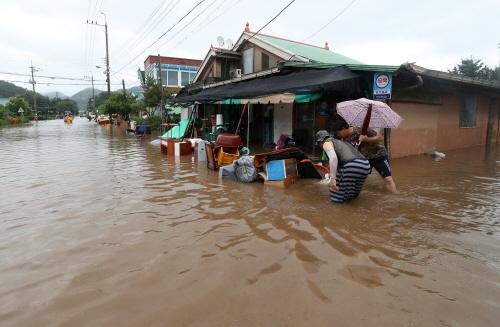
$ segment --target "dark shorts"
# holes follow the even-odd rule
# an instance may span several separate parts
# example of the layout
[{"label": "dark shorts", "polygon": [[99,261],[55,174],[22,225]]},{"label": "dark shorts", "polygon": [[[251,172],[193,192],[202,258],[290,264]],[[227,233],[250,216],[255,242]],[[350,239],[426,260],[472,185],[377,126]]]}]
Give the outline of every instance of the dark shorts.
[{"label": "dark shorts", "polygon": [[383,156],[372,159],[369,160],[371,167],[376,169],[377,171],[383,178],[391,176],[391,171],[388,158],[387,156]]}]

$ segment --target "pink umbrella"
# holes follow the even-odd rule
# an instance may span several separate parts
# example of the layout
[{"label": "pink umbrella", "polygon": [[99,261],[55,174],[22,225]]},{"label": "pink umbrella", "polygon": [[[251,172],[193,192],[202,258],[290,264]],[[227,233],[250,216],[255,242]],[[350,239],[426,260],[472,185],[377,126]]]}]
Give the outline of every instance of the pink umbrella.
[{"label": "pink umbrella", "polygon": [[360,98],[360,99],[341,102],[337,104],[337,111],[346,121],[351,126],[363,127],[362,135],[366,135],[367,128],[397,128],[403,119],[385,103],[364,98]]}]

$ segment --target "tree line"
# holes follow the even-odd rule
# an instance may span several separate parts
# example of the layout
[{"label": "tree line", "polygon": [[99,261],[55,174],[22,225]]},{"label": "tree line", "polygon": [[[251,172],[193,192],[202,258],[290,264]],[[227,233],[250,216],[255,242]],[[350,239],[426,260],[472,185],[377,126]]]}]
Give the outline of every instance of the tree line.
[{"label": "tree line", "polygon": [[476,59],[472,57],[461,59],[461,62],[447,72],[457,74],[479,79],[490,81],[495,81],[500,82],[500,66],[493,68],[489,67],[480,59]]},{"label": "tree line", "polygon": [[[87,107],[89,111],[93,111],[94,105],[98,112],[104,114],[117,114],[125,119],[129,119],[131,115],[138,116],[144,115],[148,117],[157,116],[160,108],[162,91],[161,86],[155,79],[148,78],[143,88],[144,92],[141,98],[122,91],[114,91],[109,95],[105,92],[98,94],[95,98],[95,105],[91,99],[90,99]],[[168,91],[164,91],[164,99],[166,100],[173,97],[173,93]],[[170,114],[164,107],[164,115]]]},{"label": "tree line", "polygon": [[[19,108],[23,108],[23,116],[33,119],[34,118],[34,114],[33,110],[34,106],[33,92],[5,81],[0,81],[0,98],[7,98],[10,100],[4,105],[0,105],[0,119],[5,119],[5,115],[16,116],[20,116]],[[78,115],[78,108],[76,102],[70,99],[52,98],[36,93],[38,119],[48,118],[49,116],[62,115],[66,112],[70,112],[74,115]]]}]

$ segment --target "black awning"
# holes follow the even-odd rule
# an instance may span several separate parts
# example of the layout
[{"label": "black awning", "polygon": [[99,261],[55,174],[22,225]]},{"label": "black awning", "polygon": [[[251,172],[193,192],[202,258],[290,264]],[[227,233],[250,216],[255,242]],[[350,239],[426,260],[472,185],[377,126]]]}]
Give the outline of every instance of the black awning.
[{"label": "black awning", "polygon": [[269,75],[267,76],[205,89],[198,93],[193,95],[181,95],[169,101],[170,103],[189,104],[196,102],[203,103],[209,103],[228,99],[251,98],[275,94],[286,93],[302,94],[307,93],[339,91],[347,90],[352,91],[353,84],[344,82],[354,81],[358,76],[345,67],[339,67],[321,70],[312,70],[293,72],[282,75]]}]

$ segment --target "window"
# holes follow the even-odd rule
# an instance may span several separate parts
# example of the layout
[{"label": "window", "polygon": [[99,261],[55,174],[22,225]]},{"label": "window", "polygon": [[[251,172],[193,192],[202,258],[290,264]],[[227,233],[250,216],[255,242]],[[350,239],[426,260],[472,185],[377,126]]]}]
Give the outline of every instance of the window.
[{"label": "window", "polygon": [[248,74],[253,73],[253,48],[248,48],[243,51],[243,74]]},{"label": "window", "polygon": [[196,73],[191,72],[190,75],[190,83],[193,81],[196,75]]},{"label": "window", "polygon": [[161,75],[162,79],[162,85],[167,85],[167,70],[162,69],[162,73],[161,71],[162,77]]},{"label": "window", "polygon": [[226,80],[230,78],[230,64],[226,59],[223,59],[222,63],[221,61],[221,78],[224,80]]},{"label": "window", "polygon": [[464,128],[471,128],[476,127],[477,109],[477,96],[473,94],[467,94],[462,97],[462,105],[460,113],[460,118],[459,127]]},{"label": "window", "polygon": [[189,72],[181,71],[181,86],[184,86],[190,83],[190,74]]},{"label": "window", "polygon": [[267,54],[263,53],[262,54],[261,60],[262,70],[268,70],[269,68],[269,56]]},{"label": "window", "polygon": [[178,82],[179,76],[177,75],[179,75],[177,70],[168,70],[168,77],[167,81],[168,81],[167,85],[172,86],[178,86],[179,84],[179,80]]}]

